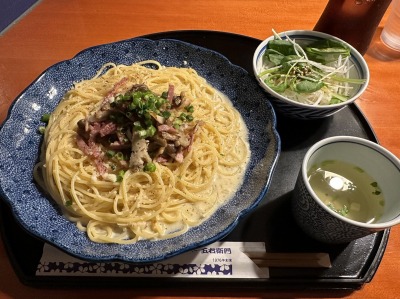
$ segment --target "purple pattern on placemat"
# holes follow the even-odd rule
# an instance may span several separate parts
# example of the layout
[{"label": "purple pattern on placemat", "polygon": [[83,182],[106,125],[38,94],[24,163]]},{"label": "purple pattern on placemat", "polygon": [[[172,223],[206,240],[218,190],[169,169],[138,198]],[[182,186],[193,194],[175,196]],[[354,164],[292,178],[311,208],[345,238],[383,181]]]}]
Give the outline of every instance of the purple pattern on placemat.
[{"label": "purple pattern on placemat", "polygon": [[166,264],[158,263],[147,265],[135,264],[113,263],[76,262],[70,262],[66,263],[62,262],[43,262],[38,265],[38,272],[43,273],[48,273],[52,272],[59,273],[78,274],[82,273],[87,274],[110,274],[114,275],[119,274],[144,276],[157,275],[174,275],[178,274],[189,275],[205,275],[212,274],[228,276],[226,275],[232,275],[233,264]]}]

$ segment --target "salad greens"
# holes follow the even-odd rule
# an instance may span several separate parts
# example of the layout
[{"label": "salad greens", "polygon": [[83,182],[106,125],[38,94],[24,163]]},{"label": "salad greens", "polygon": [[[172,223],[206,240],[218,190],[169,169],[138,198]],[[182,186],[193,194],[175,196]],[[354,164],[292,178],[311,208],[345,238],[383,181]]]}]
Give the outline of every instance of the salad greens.
[{"label": "salad greens", "polygon": [[362,84],[366,80],[360,79],[350,78],[350,69],[353,67],[349,60],[350,54],[350,49],[345,45],[339,41],[328,39],[322,39],[305,45],[301,45],[287,36],[284,40],[273,31],[275,38],[267,43],[267,48],[263,55],[262,69],[258,76],[273,90],[291,99],[302,103],[316,105],[326,105],[339,103],[345,101],[349,98],[349,93],[355,84]]}]

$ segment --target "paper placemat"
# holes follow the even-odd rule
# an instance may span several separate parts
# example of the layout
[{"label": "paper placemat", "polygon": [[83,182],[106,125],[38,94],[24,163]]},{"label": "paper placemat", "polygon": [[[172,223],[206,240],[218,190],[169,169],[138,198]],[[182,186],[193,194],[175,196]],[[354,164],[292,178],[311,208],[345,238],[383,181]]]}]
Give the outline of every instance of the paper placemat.
[{"label": "paper placemat", "polygon": [[244,253],[255,252],[265,252],[265,244],[262,242],[217,242],[203,247],[187,252],[166,260],[149,264],[137,264],[118,262],[98,262],[84,261],[71,256],[56,248],[48,244],[44,244],[43,253],[37,268],[36,276],[103,276],[162,277],[199,278],[269,278],[269,269],[259,267]]}]

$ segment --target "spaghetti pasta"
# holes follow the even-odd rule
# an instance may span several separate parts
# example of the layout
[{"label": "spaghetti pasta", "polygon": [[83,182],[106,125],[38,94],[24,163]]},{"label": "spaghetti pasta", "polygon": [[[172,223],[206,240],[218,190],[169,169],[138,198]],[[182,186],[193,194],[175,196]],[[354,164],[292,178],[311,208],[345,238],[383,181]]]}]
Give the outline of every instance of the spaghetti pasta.
[{"label": "spaghetti pasta", "polygon": [[[239,113],[225,96],[208,83],[191,68],[164,67],[158,61],[144,61],[130,66],[109,63],[104,65],[93,78],[76,83],[51,114],[44,136],[40,159],[34,170],[34,178],[62,208],[62,212],[95,242],[129,244],[142,239],[154,240],[174,237],[187,231],[190,227],[198,225],[210,216],[221,205],[232,197],[241,184],[250,156],[247,128]],[[143,90],[160,100],[163,93],[171,93],[171,85],[174,93],[180,95],[172,98],[189,102],[191,110],[184,125],[189,141],[180,145],[181,152],[174,152],[165,160],[165,152],[158,156],[145,154],[138,164],[132,163],[132,157],[137,155],[132,146],[132,154],[129,160],[122,153],[120,159],[107,157],[108,152],[94,150],[90,145],[90,136],[83,144],[82,139],[89,126],[94,125],[88,121],[95,116],[101,119],[105,104],[115,106],[116,100],[123,100],[126,90],[138,89],[143,95]],[[148,129],[144,132],[152,136],[160,132]],[[110,122],[100,128],[106,130],[114,123]],[[173,117],[164,113],[161,121]],[[160,115],[151,114],[153,118],[160,120]],[[135,139],[128,131],[128,139]],[[114,133],[118,136],[118,130],[113,127]],[[151,171],[145,168],[152,163]],[[103,149],[101,144],[94,149]],[[136,120],[133,126],[139,126]],[[165,97],[171,100],[170,94]]]}]

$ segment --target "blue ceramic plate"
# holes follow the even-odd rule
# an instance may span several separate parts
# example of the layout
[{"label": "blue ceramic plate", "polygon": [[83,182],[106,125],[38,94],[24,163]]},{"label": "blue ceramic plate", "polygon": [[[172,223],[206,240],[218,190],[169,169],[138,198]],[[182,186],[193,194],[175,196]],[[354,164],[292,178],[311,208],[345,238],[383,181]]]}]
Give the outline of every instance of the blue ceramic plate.
[{"label": "blue ceramic plate", "polygon": [[[269,187],[280,151],[280,140],[276,130],[276,121],[273,109],[265,94],[254,79],[245,70],[232,64],[222,55],[207,49],[176,40],[153,40],[137,38],[89,48],[81,52],[72,59],[55,64],[39,76],[15,101],[6,120],[0,129],[0,195],[11,207],[16,218],[22,225],[30,233],[72,255],[85,260],[99,261],[152,262],[168,258],[200,246],[206,245],[222,238],[232,231],[242,216],[254,209],[264,197]],[[65,219],[51,198],[42,192],[34,182],[32,172],[39,155],[42,136],[37,133],[41,116],[53,110],[62,98],[65,92],[72,87],[73,82],[91,78],[104,63],[130,64],[147,59],[156,59],[166,66],[189,67],[193,68],[214,86],[226,94],[242,114],[250,133],[251,160],[242,186],[235,196],[217,211],[206,221],[182,235],[172,239],[156,241],[141,241],[131,245],[105,244],[94,243],[71,222]]]}]

